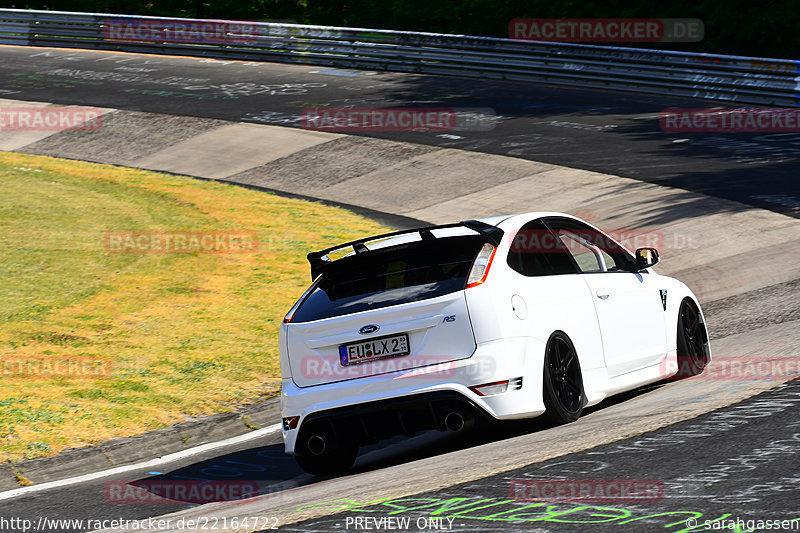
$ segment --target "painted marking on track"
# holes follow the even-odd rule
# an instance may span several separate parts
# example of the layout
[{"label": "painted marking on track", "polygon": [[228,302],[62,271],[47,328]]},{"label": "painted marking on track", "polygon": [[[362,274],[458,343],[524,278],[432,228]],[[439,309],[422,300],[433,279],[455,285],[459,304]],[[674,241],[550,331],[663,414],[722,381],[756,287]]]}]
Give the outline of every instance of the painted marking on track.
[{"label": "painted marking on track", "polygon": [[281,424],[273,424],[273,425],[241,435],[220,441],[206,444],[139,463],[117,467],[101,471],[56,481],[44,483],[7,491],[0,493],[0,501],[32,493],[81,483],[134,470],[149,468],[189,457],[216,449],[245,442],[263,437],[281,430]]}]

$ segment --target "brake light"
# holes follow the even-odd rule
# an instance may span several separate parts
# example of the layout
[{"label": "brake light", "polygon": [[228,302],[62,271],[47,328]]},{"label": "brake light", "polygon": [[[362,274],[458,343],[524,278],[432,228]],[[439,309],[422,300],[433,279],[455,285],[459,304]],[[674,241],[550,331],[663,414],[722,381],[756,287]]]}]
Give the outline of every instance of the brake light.
[{"label": "brake light", "polygon": [[485,243],[479,252],[473,264],[467,280],[466,288],[470,288],[482,284],[486,279],[497,248],[491,244]]}]

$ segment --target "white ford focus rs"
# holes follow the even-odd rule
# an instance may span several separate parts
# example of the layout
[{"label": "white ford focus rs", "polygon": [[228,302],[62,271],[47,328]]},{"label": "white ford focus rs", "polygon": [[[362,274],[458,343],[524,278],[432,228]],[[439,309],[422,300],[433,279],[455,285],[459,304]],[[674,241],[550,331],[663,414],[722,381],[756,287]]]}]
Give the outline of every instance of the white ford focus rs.
[{"label": "white ford focus rs", "polygon": [[402,434],[411,435],[423,430],[459,431],[481,420],[521,419],[543,415],[555,424],[575,421],[585,407],[596,404],[608,396],[681,373],[687,375],[700,374],[711,356],[703,314],[695,296],[681,281],[656,274],[651,267],[658,262],[658,251],[649,247],[630,252],[605,233],[572,216],[559,213],[526,213],[397,232],[354,241],[308,255],[313,283],[286,315],[280,331],[281,405],[285,448],[308,473],[325,474],[350,468],[361,445]]}]

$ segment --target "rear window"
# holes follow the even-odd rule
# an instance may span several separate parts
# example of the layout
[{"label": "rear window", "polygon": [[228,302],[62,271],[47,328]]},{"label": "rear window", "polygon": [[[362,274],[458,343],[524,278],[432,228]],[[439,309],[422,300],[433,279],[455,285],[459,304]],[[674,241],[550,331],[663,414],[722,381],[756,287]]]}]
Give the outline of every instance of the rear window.
[{"label": "rear window", "polygon": [[348,256],[332,263],[294,314],[292,322],[305,322],[432,298],[464,289],[471,266],[484,242],[478,234],[417,241]]}]

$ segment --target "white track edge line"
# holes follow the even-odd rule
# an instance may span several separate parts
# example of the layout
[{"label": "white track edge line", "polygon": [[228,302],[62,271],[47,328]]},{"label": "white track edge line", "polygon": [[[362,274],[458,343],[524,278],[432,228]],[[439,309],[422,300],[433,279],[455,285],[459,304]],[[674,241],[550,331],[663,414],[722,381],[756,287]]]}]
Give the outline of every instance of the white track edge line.
[{"label": "white track edge line", "polygon": [[278,423],[234,437],[198,446],[169,454],[143,462],[111,468],[105,470],[59,480],[13,489],[0,493],[0,501],[40,491],[77,484],[109,476],[143,468],[149,468],[195,455],[219,448],[236,444],[259,438],[281,430],[281,424]]}]

